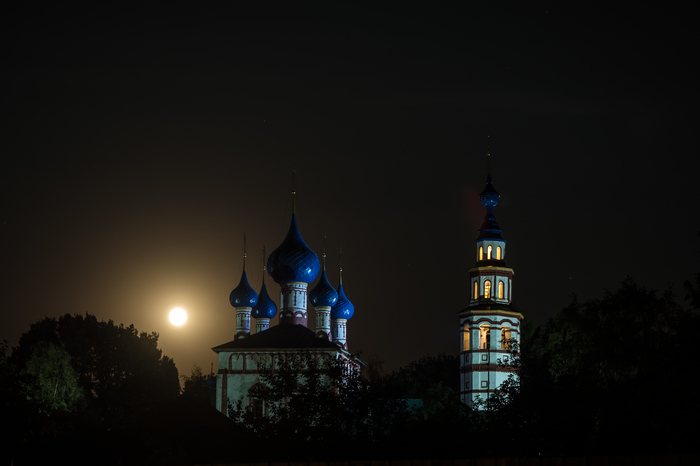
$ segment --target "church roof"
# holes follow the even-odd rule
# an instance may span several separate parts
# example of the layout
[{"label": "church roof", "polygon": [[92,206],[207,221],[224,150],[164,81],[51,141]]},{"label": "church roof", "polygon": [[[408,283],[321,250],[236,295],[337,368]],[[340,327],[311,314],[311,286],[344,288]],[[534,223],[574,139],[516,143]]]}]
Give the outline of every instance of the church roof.
[{"label": "church roof", "polygon": [[301,349],[310,348],[320,349],[324,348],[331,349],[341,349],[338,345],[327,340],[316,337],[315,332],[302,325],[277,325],[261,332],[253,334],[248,337],[242,339],[234,340],[212,348],[217,353],[228,350],[247,349],[288,348],[297,348]]}]

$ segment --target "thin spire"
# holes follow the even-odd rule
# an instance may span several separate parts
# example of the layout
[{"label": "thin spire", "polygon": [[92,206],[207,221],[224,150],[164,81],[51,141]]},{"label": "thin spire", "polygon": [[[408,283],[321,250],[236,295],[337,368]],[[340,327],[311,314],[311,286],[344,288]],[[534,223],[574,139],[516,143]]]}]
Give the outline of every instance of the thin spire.
[{"label": "thin spire", "polygon": [[341,287],[342,285],[342,248],[341,246],[340,251],[340,259],[339,264],[340,262],[339,272],[340,280],[339,282]]},{"label": "thin spire", "polygon": [[324,231],[323,253],[322,255],[323,263],[323,270],[325,273],[326,269],[326,243],[327,237],[326,239],[326,234]]},{"label": "thin spire", "polygon": [[490,177],[491,169],[491,163],[490,144],[490,135],[487,134],[487,172]]},{"label": "thin spire", "polygon": [[263,246],[262,251],[262,268],[263,272],[262,281],[263,285],[265,284],[266,266],[266,259],[265,261],[266,255],[266,250],[265,246]]},{"label": "thin spire", "polygon": [[246,234],[244,231],[243,246],[243,272],[247,271],[246,270],[246,259],[247,255],[246,248]]},{"label": "thin spire", "polygon": [[295,168],[293,165],[292,174],[292,186],[293,206],[293,214],[295,214],[295,204],[296,188],[295,173],[296,175]]}]

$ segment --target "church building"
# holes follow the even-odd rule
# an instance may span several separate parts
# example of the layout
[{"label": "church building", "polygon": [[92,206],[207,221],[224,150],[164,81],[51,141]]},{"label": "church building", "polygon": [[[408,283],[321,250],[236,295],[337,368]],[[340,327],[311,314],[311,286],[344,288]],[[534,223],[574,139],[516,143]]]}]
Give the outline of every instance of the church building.
[{"label": "church building", "polygon": [[[233,340],[212,348],[219,356],[219,366],[216,382],[216,408],[228,416],[228,404],[240,401],[257,415],[267,415],[267,407],[260,401],[249,397],[249,391],[261,383],[259,368],[263,366],[274,368],[276,362],[290,354],[307,354],[317,357],[338,359],[359,372],[360,362],[348,351],[347,322],[354,314],[354,307],[345,294],[342,284],[342,268],[337,292],[330,284],[325,269],[325,251],[323,255],[323,269],[316,253],[305,243],[297,227],[296,218],[293,213],[288,233],[280,246],[269,256],[266,266],[267,273],[281,287],[279,303],[279,325],[270,327],[271,319],[277,315],[277,306],[268,294],[264,280],[259,294],[254,291],[248,281],[245,268],[245,251],[242,276],[238,285],[231,293],[229,300],[236,313],[236,326]],[[307,326],[308,301],[314,306],[316,314],[316,327],[314,331]],[[251,334],[251,316],[256,322],[256,332]],[[308,288],[318,278],[318,282],[309,293]]]},{"label": "church building", "polygon": [[511,308],[512,296],[512,284],[514,271],[506,266],[506,241],[501,236],[501,230],[494,215],[494,207],[499,203],[500,195],[493,186],[489,169],[486,187],[480,195],[481,204],[486,207],[486,215],[476,242],[476,265],[469,270],[469,288],[470,302],[467,308],[459,312],[461,335],[460,370],[460,392],[461,402],[473,407],[478,399],[484,401],[499,388],[511,372],[503,363],[507,364],[511,339],[519,342],[523,315]]}]

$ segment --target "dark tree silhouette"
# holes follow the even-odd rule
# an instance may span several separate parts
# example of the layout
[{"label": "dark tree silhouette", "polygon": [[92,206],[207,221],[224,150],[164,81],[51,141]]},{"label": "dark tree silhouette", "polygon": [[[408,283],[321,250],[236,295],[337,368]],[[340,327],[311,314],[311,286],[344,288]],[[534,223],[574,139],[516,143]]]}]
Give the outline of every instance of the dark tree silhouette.
[{"label": "dark tree silhouette", "polygon": [[[85,418],[111,428],[127,425],[137,417],[146,414],[158,404],[177,398],[180,390],[177,371],[173,360],[163,355],[157,346],[158,334],[139,332],[132,326],[116,325],[111,321],[98,321],[93,314],[73,315],[67,314],[57,319],[47,318],[32,325],[29,331],[22,335],[11,357],[12,364],[21,373],[32,375],[35,353],[52,347],[69,354],[73,373],[77,375],[77,384],[85,402],[80,413]],[[58,361],[51,370],[58,371]]]},{"label": "dark tree silhouette", "polygon": [[[626,278],[616,292],[606,292],[603,298],[580,302],[574,297],[571,304],[552,318],[529,338],[523,339],[522,354],[516,344],[512,360],[521,378],[511,380],[502,387],[502,393],[487,404],[487,428],[492,432],[507,430],[513,455],[550,455],[591,453],[618,454],[641,452],[664,453],[683,451],[691,442],[696,430],[679,428],[684,425],[692,425],[700,410],[700,404],[693,394],[700,381],[700,372],[694,358],[694,333],[700,322],[697,314],[680,306],[670,291],[659,293],[640,286]],[[683,401],[683,409],[670,409],[663,407],[669,396]]]},{"label": "dark tree silhouette", "polygon": [[[229,416],[240,425],[244,426],[262,442],[274,442],[277,448],[266,457],[270,460],[304,459],[312,452],[315,458],[326,457],[331,459],[360,457],[367,454],[367,448],[374,448],[397,430],[401,430],[408,415],[405,402],[398,399],[388,399],[379,397],[354,368],[337,358],[303,352],[277,359],[273,370],[267,365],[261,364],[260,383],[249,391],[249,396],[256,401],[250,406],[244,406],[241,400],[229,404]],[[363,446],[364,450],[346,448],[348,442]],[[273,457],[276,452],[280,458]]]}]

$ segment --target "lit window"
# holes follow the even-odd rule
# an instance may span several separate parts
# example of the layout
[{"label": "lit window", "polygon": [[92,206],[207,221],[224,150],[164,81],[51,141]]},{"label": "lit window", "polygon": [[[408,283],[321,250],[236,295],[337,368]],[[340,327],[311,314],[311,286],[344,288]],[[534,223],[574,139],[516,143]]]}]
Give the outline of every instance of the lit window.
[{"label": "lit window", "polygon": [[504,349],[511,349],[511,329],[507,327],[503,327],[501,333],[501,348]]},{"label": "lit window", "polygon": [[481,328],[480,337],[481,335],[481,340],[480,345],[481,349],[490,349],[490,328],[489,326],[485,326]]},{"label": "lit window", "polygon": [[470,350],[470,331],[469,327],[465,325],[463,333],[463,351],[467,351]]},{"label": "lit window", "polygon": [[499,281],[498,288],[498,298],[500,299],[504,299],[504,283],[503,281]]},{"label": "lit window", "polygon": [[483,247],[480,247],[479,250],[479,260],[482,261],[483,259]]},{"label": "lit window", "polygon": [[486,280],[484,283],[484,298],[486,299],[490,299],[491,289],[491,282],[490,280]]},{"label": "lit window", "polygon": [[487,260],[491,260],[492,258],[492,249],[493,249],[491,245],[488,245],[487,252]]},{"label": "lit window", "polygon": [[497,260],[501,260],[502,258],[502,248],[499,246],[498,245],[496,252],[496,258]]},{"label": "lit window", "polygon": [[474,299],[477,299],[478,297],[478,282],[476,281],[474,281],[473,290],[473,295]]}]

